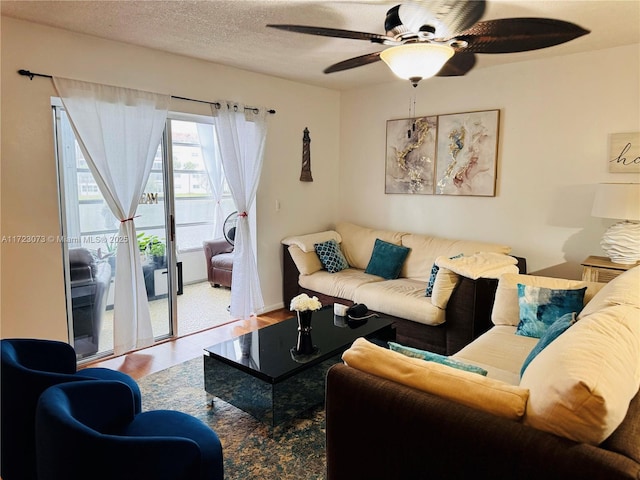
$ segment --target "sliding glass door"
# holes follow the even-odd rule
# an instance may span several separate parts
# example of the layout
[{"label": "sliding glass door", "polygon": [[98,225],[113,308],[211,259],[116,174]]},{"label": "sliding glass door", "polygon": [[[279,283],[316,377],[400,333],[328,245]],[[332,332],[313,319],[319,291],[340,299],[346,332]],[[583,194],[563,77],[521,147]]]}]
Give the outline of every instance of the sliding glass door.
[{"label": "sliding glass door", "polygon": [[230,288],[221,287],[213,288],[208,281],[209,261],[203,250],[203,243],[218,239],[224,244],[222,229],[223,222],[235,209],[223,172],[211,117],[171,114],[167,129],[170,147],[168,153],[174,197],[174,213],[176,258],[182,281],[182,288],[176,302],[177,320],[176,325],[177,335],[185,335],[227,322],[231,319],[227,308],[230,301]]},{"label": "sliding glass door", "polygon": [[166,219],[170,217],[166,207],[165,165],[162,144],[158,149],[150,176],[143,194],[140,199],[135,221],[138,234],[136,239],[120,239],[118,231],[119,221],[112,213],[104,199],[88,166],[71,127],[65,111],[60,107],[54,107],[58,164],[62,232],[59,238],[64,258],[69,336],[79,359],[110,354],[113,350],[113,317],[115,269],[115,256],[118,246],[125,241],[137,242],[140,254],[146,291],[150,306],[154,337],[160,339],[170,336],[173,331],[170,319],[170,298],[167,294],[169,280],[166,273],[171,246]]},{"label": "sliding glass door", "polygon": [[[230,320],[228,311],[230,288],[212,289],[207,280],[207,265],[202,242],[223,237],[221,226],[224,219],[235,210],[219,162],[219,153],[211,118],[172,114],[168,120],[163,141],[158,149],[146,187],[140,199],[135,219],[138,245],[155,341],[201,330]],[[80,360],[108,355],[113,352],[113,318],[115,267],[115,253],[120,243],[127,240],[118,237],[119,221],[112,213],[104,200],[80,149],[63,107],[54,106],[62,230],[60,238],[64,258],[69,338]]]}]

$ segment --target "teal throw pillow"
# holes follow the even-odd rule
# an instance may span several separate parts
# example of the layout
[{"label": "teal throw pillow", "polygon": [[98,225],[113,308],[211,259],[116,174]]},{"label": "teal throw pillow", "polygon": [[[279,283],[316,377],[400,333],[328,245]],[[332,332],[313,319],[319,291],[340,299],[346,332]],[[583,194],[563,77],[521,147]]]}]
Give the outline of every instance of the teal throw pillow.
[{"label": "teal throw pillow", "polygon": [[376,239],[370,260],[365,270],[365,273],[382,277],[388,280],[398,278],[403,264],[410,250],[408,247],[400,246],[378,239]]},{"label": "teal throw pillow", "polygon": [[582,310],[586,286],[580,289],[568,290],[553,289],[517,284],[518,292],[520,320],[516,330],[516,334],[529,337],[540,338],[555,321],[566,314],[574,312],[578,313]]},{"label": "teal throw pillow", "polygon": [[521,368],[520,376],[522,377],[526,369],[533,359],[545,348],[563,333],[572,325],[576,322],[576,313],[572,312],[564,315],[555,321],[544,333],[536,345],[531,351],[525,360]]},{"label": "teal throw pillow", "polygon": [[348,262],[341,251],[339,244],[334,240],[332,239],[325,242],[315,244],[314,248],[324,268],[330,273],[334,273],[349,268]]},{"label": "teal throw pillow", "polygon": [[466,371],[479,374],[485,376],[487,375],[487,371],[479,367],[455,360],[449,357],[430,352],[417,349],[392,342],[388,342],[390,350],[397,352],[409,357],[422,359],[426,361],[430,361]]},{"label": "teal throw pillow", "polygon": [[[427,298],[432,296],[433,289],[435,282],[436,277],[439,270],[439,267],[434,263],[431,268],[430,277],[427,284],[425,295]],[[449,258],[454,259],[459,258],[465,256],[461,253]]]}]

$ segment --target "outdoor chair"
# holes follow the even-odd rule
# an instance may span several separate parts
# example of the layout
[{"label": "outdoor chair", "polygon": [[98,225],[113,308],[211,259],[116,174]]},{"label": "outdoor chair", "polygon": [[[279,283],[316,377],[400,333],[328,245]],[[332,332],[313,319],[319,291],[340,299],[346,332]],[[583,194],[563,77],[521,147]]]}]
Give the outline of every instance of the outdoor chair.
[{"label": "outdoor chair", "polygon": [[222,286],[231,288],[233,270],[234,246],[221,237],[217,239],[204,241],[203,246],[206,264],[208,280],[213,287],[218,287]]}]

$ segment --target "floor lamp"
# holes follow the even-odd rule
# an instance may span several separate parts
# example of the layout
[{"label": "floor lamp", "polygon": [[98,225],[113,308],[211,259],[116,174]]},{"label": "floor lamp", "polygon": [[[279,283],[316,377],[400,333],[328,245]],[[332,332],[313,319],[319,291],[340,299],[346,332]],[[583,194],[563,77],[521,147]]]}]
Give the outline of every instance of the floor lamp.
[{"label": "floor lamp", "polygon": [[612,262],[629,265],[640,261],[640,212],[640,183],[603,183],[597,185],[596,193],[592,210],[592,216],[598,217],[625,220],[609,227],[602,238],[600,245]]}]

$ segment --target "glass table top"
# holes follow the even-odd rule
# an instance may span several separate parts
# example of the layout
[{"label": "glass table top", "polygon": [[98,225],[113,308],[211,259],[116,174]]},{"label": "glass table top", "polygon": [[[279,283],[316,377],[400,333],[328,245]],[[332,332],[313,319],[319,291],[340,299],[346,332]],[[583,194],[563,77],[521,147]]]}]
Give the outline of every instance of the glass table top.
[{"label": "glass table top", "polygon": [[278,323],[205,348],[204,354],[231,365],[264,380],[275,383],[295,374],[299,371],[321,362],[340,353],[350,346],[357,337],[369,336],[379,331],[390,327],[393,321],[384,317],[372,317],[365,320],[348,320],[344,317],[333,316],[333,305],[329,305],[313,313],[311,336],[313,344],[319,351],[311,358],[304,362],[294,358],[290,350],[296,346],[297,338],[297,318],[293,317]]}]

